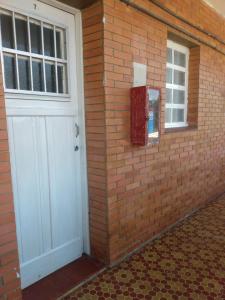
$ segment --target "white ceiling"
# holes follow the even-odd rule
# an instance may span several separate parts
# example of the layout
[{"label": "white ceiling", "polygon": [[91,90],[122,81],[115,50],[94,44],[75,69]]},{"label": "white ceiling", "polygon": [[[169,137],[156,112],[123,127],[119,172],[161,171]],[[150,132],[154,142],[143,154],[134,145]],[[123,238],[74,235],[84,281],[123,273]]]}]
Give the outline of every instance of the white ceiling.
[{"label": "white ceiling", "polygon": [[203,0],[207,3],[212,7],[219,13],[222,14],[225,18],[225,0]]}]

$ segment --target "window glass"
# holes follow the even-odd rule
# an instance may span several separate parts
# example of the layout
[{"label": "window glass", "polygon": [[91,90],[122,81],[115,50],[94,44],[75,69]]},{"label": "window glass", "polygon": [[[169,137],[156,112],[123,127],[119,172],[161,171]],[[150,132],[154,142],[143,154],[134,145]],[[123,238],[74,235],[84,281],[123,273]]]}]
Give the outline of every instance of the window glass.
[{"label": "window glass", "polygon": [[168,48],[167,49],[167,61],[168,63],[172,63],[173,62],[173,58],[172,60],[173,56],[173,52],[172,49]]},{"label": "window glass", "polygon": [[56,42],[57,58],[64,58],[65,60],[66,56],[66,42],[65,31],[63,30],[57,29],[56,32]]},{"label": "window glass", "polygon": [[166,91],[166,102],[168,103],[172,103],[172,89],[167,88]]},{"label": "window glass", "polygon": [[171,83],[172,85],[173,81],[173,70],[171,68],[167,68],[166,78],[166,82],[169,83]]},{"label": "window glass", "polygon": [[13,22],[12,17],[11,15],[1,14],[1,29],[2,43],[3,47],[10,48],[14,48],[14,44],[13,29]]},{"label": "window glass", "polygon": [[171,109],[170,108],[166,108],[166,121],[165,119],[166,123],[170,123],[172,121],[171,118]]},{"label": "window glass", "polygon": [[16,72],[15,61],[15,57],[12,55],[8,54],[4,54],[4,64],[5,82],[6,88],[11,89],[15,89],[17,88],[16,79]]},{"label": "window glass", "polygon": [[28,58],[24,57],[20,56],[22,57],[18,57],[18,61],[19,77],[20,89],[23,90],[30,90],[31,88],[30,71],[30,62]]},{"label": "window glass", "polygon": [[179,52],[175,50],[174,53],[174,64],[182,67],[186,67],[186,57],[184,53]]},{"label": "window glass", "polygon": [[53,28],[45,27],[44,28],[44,52],[45,50],[44,54],[47,56],[53,57],[55,56],[54,45],[54,32]]},{"label": "window glass", "polygon": [[40,23],[32,21],[31,23],[30,21],[30,25],[31,43],[31,52],[37,54],[42,54],[42,46],[41,31],[41,27]]},{"label": "window glass", "polygon": [[173,109],[173,120],[171,121],[176,122],[184,122],[184,109],[175,109],[177,108]]},{"label": "window glass", "polygon": [[58,65],[57,69],[58,75],[58,92],[61,93],[65,93],[69,92],[67,90],[67,81],[66,74],[67,74],[66,70],[66,66],[64,65]]},{"label": "window glass", "polygon": [[176,70],[174,70],[174,84],[184,86],[185,84],[185,72],[180,71]]},{"label": "window glass", "polygon": [[15,19],[16,35],[17,45],[17,49],[23,51],[28,51],[28,35],[27,20],[22,19],[18,18]]},{"label": "window glass", "polygon": [[178,90],[174,89],[173,92],[173,103],[178,104],[184,104],[185,102],[185,91],[183,90]]},{"label": "window glass", "polygon": [[54,93],[56,92],[56,79],[55,68],[55,64],[50,62],[46,62],[45,65],[46,82],[46,86],[47,92]]},{"label": "window glass", "polygon": [[43,68],[43,64],[41,60],[35,59],[34,61],[34,58],[32,62],[33,76],[33,87],[34,91],[38,91],[40,92],[44,91],[44,83]]}]

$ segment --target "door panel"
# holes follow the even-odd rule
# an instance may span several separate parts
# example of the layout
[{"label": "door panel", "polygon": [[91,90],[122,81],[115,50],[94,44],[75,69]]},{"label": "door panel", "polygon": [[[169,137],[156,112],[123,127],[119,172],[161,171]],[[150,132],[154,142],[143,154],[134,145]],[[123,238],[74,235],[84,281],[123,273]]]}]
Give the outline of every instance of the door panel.
[{"label": "door panel", "polygon": [[24,287],[41,278],[49,274],[49,273],[79,257],[82,253],[83,247],[82,242],[81,209],[79,198],[79,189],[78,185],[79,173],[79,160],[76,156],[74,150],[74,117],[8,117],[8,124],[13,180],[14,194],[16,210],[17,233],[18,235],[22,282]]},{"label": "door panel", "polygon": [[[42,234],[42,222],[44,218],[43,212],[48,215],[49,213],[48,200],[48,184],[41,186],[40,177],[43,182],[47,182],[47,167],[42,167],[46,163],[45,156],[42,156],[44,144],[44,138],[42,143],[39,138],[44,135],[43,127],[37,118],[29,117],[10,117],[8,120],[9,137],[11,154],[11,159],[14,193],[16,212],[17,230],[20,230],[19,235],[21,236],[19,246],[21,263],[28,261],[42,254],[46,248]],[[49,224],[45,224],[46,232],[48,232]],[[35,235],[36,239],[32,239]]]},{"label": "door panel", "polygon": [[78,160],[74,159],[78,153],[74,151],[74,128],[75,126],[73,117],[51,117],[46,119],[49,165],[50,188],[51,194],[51,206],[52,228],[53,228],[52,237],[53,247],[57,247],[73,239],[79,232],[80,215],[78,205],[76,201],[73,200],[77,198],[78,191],[76,183],[79,172],[79,168],[77,162]]},{"label": "door panel", "polygon": [[[25,20],[34,20],[38,25],[41,21],[43,26],[50,22],[56,32],[61,25],[66,33],[67,59],[62,65],[68,63],[68,94],[61,94],[37,93],[33,90],[11,90],[6,92],[6,108],[7,114],[14,198],[16,215],[17,237],[18,241],[22,288],[26,287],[68,263],[80,257],[83,251],[81,186],[80,153],[75,150],[75,145],[79,147],[79,137],[76,137],[75,126],[78,116],[76,65],[75,20],[73,15],[36,1],[25,0],[21,1],[15,0],[0,0],[0,7],[14,10],[14,15],[26,13]],[[1,54],[11,52],[15,55],[16,49],[9,49],[1,48]],[[55,56],[54,63],[56,68],[61,64]],[[38,59],[44,62],[51,58],[39,57]],[[57,87],[58,92],[62,88]]]}]

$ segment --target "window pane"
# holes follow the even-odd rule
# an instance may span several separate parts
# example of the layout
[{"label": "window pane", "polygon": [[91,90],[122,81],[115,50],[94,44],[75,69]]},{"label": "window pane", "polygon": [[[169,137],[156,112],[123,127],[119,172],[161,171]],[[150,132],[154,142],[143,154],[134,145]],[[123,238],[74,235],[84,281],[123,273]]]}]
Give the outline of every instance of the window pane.
[{"label": "window pane", "polygon": [[174,64],[179,66],[186,67],[186,55],[183,53],[176,51],[174,51]]},{"label": "window pane", "polygon": [[167,87],[166,92],[166,102],[168,103],[172,103],[172,89],[168,89]]},{"label": "window pane", "polygon": [[55,64],[54,64],[50,62],[46,63],[45,64],[46,81],[46,86],[47,92],[55,93],[56,91],[56,83],[55,68]]},{"label": "window pane", "polygon": [[174,84],[184,86],[185,84],[185,72],[180,71],[176,70],[174,70]]},{"label": "window pane", "polygon": [[5,84],[7,89],[15,89],[17,88],[16,79],[16,72],[15,61],[15,57],[12,55],[4,55],[4,68]]},{"label": "window pane", "polygon": [[16,33],[17,45],[17,49],[23,51],[28,51],[28,34],[27,25],[27,21],[22,19],[17,19],[17,18],[15,19]]},{"label": "window pane", "polygon": [[57,29],[56,32],[56,44],[57,54],[57,58],[62,58],[66,59],[66,45],[65,32],[66,31],[62,30]]},{"label": "window pane", "polygon": [[55,56],[54,45],[54,33],[53,28],[48,28],[44,27],[44,48],[45,53],[43,53],[47,56],[55,57],[53,56]]},{"label": "window pane", "polygon": [[167,123],[171,123],[171,109],[170,108],[166,108],[166,112],[165,121]]},{"label": "window pane", "polygon": [[181,90],[173,90],[173,103],[176,104],[184,104],[185,102],[185,91]]},{"label": "window pane", "polygon": [[44,87],[43,70],[43,65],[41,60],[34,60],[32,61],[33,79],[33,87],[34,91],[44,91]]},{"label": "window pane", "polygon": [[172,49],[168,48],[167,49],[167,62],[169,63],[173,63],[172,56]]},{"label": "window pane", "polygon": [[66,74],[67,74],[66,70],[66,66],[64,65],[58,65],[58,92],[61,93],[68,93],[67,84],[67,79]]},{"label": "window pane", "polygon": [[35,23],[31,22],[30,25],[31,44],[31,52],[37,54],[42,54],[42,48],[41,31],[41,26],[37,23]]},{"label": "window pane", "polygon": [[30,72],[30,63],[28,58],[23,57],[19,57],[18,60],[19,75],[20,89],[23,90],[29,90],[31,89]]},{"label": "window pane", "polygon": [[173,122],[184,122],[184,109],[173,109]]},{"label": "window pane", "polygon": [[2,14],[1,14],[1,27],[2,43],[3,47],[10,48],[14,48],[13,28],[12,17],[13,16]]},{"label": "window pane", "polygon": [[173,71],[171,68],[167,68],[166,81],[168,83],[172,83]]}]

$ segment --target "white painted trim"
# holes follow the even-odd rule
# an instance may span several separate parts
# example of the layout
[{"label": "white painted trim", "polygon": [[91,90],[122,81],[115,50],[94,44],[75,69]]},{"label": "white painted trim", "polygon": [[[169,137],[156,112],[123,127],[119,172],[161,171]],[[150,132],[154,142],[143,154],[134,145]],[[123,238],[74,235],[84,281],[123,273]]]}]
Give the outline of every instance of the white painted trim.
[{"label": "white painted trim", "polygon": [[2,47],[2,50],[4,53],[17,54],[21,56],[32,57],[32,58],[41,59],[39,60],[44,59],[51,62],[56,62],[64,64],[68,63],[67,59],[62,59],[54,57],[47,56],[43,54],[39,54],[31,53],[19,50],[12,49],[8,48]]},{"label": "white painted trim", "polygon": [[82,22],[81,11],[74,10],[76,11],[75,17],[76,35],[77,45],[81,45],[77,49],[79,60],[77,63],[77,72],[78,80],[80,83],[78,86],[78,112],[79,124],[81,124],[80,139],[81,145],[81,149],[80,153],[81,157],[81,172],[83,181],[81,185],[83,198],[82,204],[83,214],[82,218],[83,222],[83,236],[84,250],[86,254],[90,254],[90,242],[89,219],[89,204],[88,187],[87,164],[86,141],[85,113],[84,92],[84,76],[83,72],[84,68],[83,61],[83,45]]},{"label": "white painted trim", "polygon": [[171,40],[167,40],[167,47],[172,48],[178,50],[178,51],[183,53],[185,54],[189,54],[189,48],[187,47],[177,43]]},{"label": "white painted trim", "polygon": [[54,7],[71,14],[76,15],[77,13],[81,13],[79,12],[81,11],[73,7],[66,4],[64,4],[56,0],[38,0],[36,1],[41,2]]},{"label": "white painted trim", "polygon": [[37,0],[39,1],[74,15],[75,21],[76,39],[77,59],[76,63],[77,73],[77,80],[79,83],[77,87],[78,89],[78,116],[80,127],[80,150],[81,170],[81,174],[82,180],[81,184],[82,206],[82,212],[83,234],[83,239],[84,251],[86,254],[90,254],[90,243],[89,220],[89,205],[88,188],[87,165],[86,140],[85,119],[84,89],[83,61],[83,47],[82,28],[82,24],[81,11],[72,7],[55,0]]},{"label": "white painted trim", "polygon": [[52,101],[50,100],[59,101],[70,101],[70,97],[69,94],[60,94],[45,92],[36,92],[23,90],[17,91],[19,90],[9,89],[5,89],[6,98],[9,99],[19,99],[26,100],[38,98],[36,99],[40,100],[40,97],[37,96],[41,96],[41,100],[45,100]]},{"label": "white painted trim", "polygon": [[167,40],[167,47],[173,50],[173,59],[174,57],[174,50],[176,50],[181,53],[185,54],[186,60],[186,67],[181,67],[167,62],[167,68],[171,68],[173,72],[176,70],[180,71],[185,72],[185,85],[183,86],[175,85],[177,84],[166,83],[166,88],[182,90],[185,92],[185,100],[184,104],[173,104],[167,103],[165,104],[165,108],[170,108],[171,109],[171,115],[173,109],[177,108],[184,109],[184,122],[168,123],[165,122],[165,128],[172,128],[187,127],[188,125],[187,121],[188,101],[188,90],[189,70],[189,57],[190,49],[182,45],[176,43],[170,40]]},{"label": "white painted trim", "polygon": [[165,123],[165,128],[184,128],[188,126],[188,124],[184,122],[180,122],[178,123]]},{"label": "white painted trim", "polygon": [[174,69],[179,71],[186,72],[186,68],[184,67],[179,66],[171,64],[172,63],[167,63],[167,67],[170,68]]},{"label": "white painted trim", "polygon": [[181,90],[185,91],[185,86],[181,86],[174,84],[167,83],[167,87],[173,89],[171,88],[175,88],[177,90]]}]

